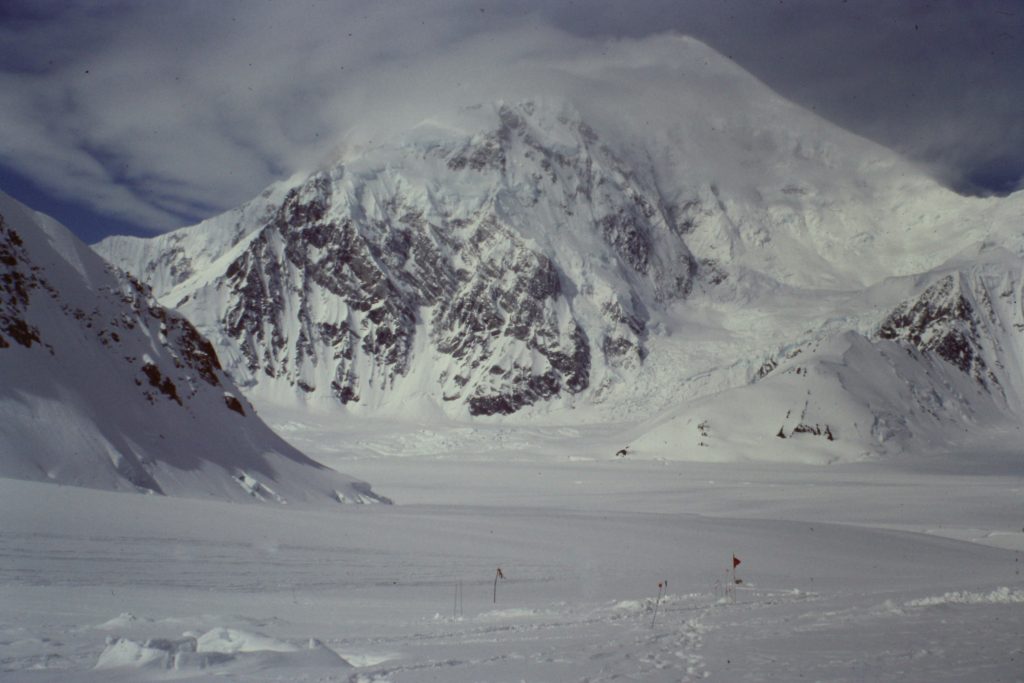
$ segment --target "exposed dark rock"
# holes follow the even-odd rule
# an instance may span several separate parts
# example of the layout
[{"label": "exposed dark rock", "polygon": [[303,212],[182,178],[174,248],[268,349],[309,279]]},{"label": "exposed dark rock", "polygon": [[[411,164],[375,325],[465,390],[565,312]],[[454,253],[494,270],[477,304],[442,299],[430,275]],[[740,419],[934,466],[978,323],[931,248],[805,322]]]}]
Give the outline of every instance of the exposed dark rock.
[{"label": "exposed dark rock", "polygon": [[650,247],[643,225],[643,218],[634,211],[623,207],[617,213],[606,215],[598,221],[604,237],[611,245],[617,249],[627,263],[636,271],[643,274],[648,272]]},{"label": "exposed dark rock", "polygon": [[542,375],[533,374],[529,369],[516,367],[515,372],[515,380],[507,390],[493,394],[472,396],[469,401],[470,415],[512,414],[525,406],[558,395],[560,387],[559,378],[554,371],[550,370]]},{"label": "exposed dark rock", "polygon": [[181,399],[178,394],[176,384],[168,377],[163,376],[158,367],[152,363],[146,363],[142,368],[142,372],[146,375],[149,381],[150,385],[156,388],[163,394],[170,399],[178,403],[178,405],[183,405]]},{"label": "exposed dark rock", "polygon": [[699,270],[704,280],[712,286],[720,284],[728,279],[728,275],[719,262],[712,259],[702,259],[699,263]]},{"label": "exposed dark rock", "polygon": [[190,322],[178,316],[172,316],[168,321],[171,333],[175,333],[175,348],[179,351],[187,366],[196,371],[201,378],[213,387],[222,385],[217,373],[222,369],[219,359],[213,346],[206,338],[202,336]]},{"label": "exposed dark rock", "polygon": [[755,374],[755,380],[759,380],[764,378],[778,367],[778,363],[774,358],[769,358],[763,362]]},{"label": "exposed dark rock", "polygon": [[877,334],[879,338],[906,343],[923,352],[932,352],[983,384],[999,382],[989,370],[979,345],[980,333],[978,316],[964,292],[960,274],[950,274],[932,285],[916,298],[897,307],[880,325]]},{"label": "exposed dark rock", "polygon": [[791,435],[800,434],[807,434],[817,436],[823,436],[829,441],[833,441],[834,437],[830,428],[829,425],[822,426],[817,424],[812,425],[803,423],[800,423],[792,430]]},{"label": "exposed dark rock", "polygon": [[224,399],[228,409],[237,413],[240,415],[245,416],[245,411],[239,399],[233,395],[225,394]]},{"label": "exposed dark rock", "polygon": [[39,330],[25,321],[24,316],[29,302],[29,290],[40,287],[40,282],[33,272],[25,255],[22,239],[15,231],[7,226],[4,217],[0,214],[0,263],[3,267],[0,277],[0,349],[11,347],[11,341],[29,349],[35,343],[41,344]]},{"label": "exposed dark rock", "polygon": [[[681,238],[676,219],[684,215],[697,222],[703,212],[700,202],[674,210],[642,176],[600,143],[597,133],[569,113],[555,113],[560,129],[553,133],[551,114],[530,103],[500,106],[493,129],[455,142],[445,136],[434,146],[404,148],[395,164],[342,166],[313,176],[292,191],[256,225],[237,229],[247,240],[221,275],[179,299],[185,311],[209,310],[211,291],[216,291],[219,320],[207,332],[243,361],[230,369],[239,384],[286,383],[298,392],[327,393],[344,405],[392,387],[409,373],[415,349],[428,349],[445,367],[438,393],[445,401],[463,401],[474,414],[506,413],[555,396],[577,394],[590,388],[595,353],[603,354],[602,362],[622,369],[639,365],[645,359],[649,295],[658,303],[689,294],[699,267]],[[551,206],[553,219],[577,217],[549,230],[572,229],[585,243],[602,242],[600,250],[616,300],[594,302],[555,260],[564,254],[522,233],[514,212],[543,202]],[[174,282],[192,266],[176,243],[146,267],[162,273],[159,282]],[[478,185],[482,201],[435,191],[454,172],[453,185]],[[404,175],[401,161],[407,157],[412,167],[428,162],[441,176],[424,182],[414,174]],[[595,322],[579,316],[576,306],[601,306],[603,318]],[[307,373],[326,366],[330,384],[316,383]]]},{"label": "exposed dark rock", "polygon": [[[488,244],[499,241],[503,244],[500,260],[485,259],[473,276],[445,302],[441,302],[434,319],[433,336],[440,351],[451,355],[469,369],[481,366],[491,368],[491,374],[505,379],[496,386],[491,383],[478,387],[468,403],[472,414],[508,414],[522,407],[556,395],[564,388],[568,393],[578,393],[589,385],[590,363],[589,343],[581,327],[573,322],[570,335],[561,334],[562,323],[555,313],[555,303],[562,294],[559,275],[550,259],[530,250],[512,233],[491,222],[482,224],[472,241],[486,253]],[[487,360],[500,352],[512,340],[516,340],[545,360],[550,367],[540,372],[520,367],[509,368]]]},{"label": "exposed dark rock", "polygon": [[611,330],[602,337],[601,349],[607,363],[613,366],[618,366],[631,359],[642,361],[646,354],[642,341],[646,331],[645,323],[635,315],[626,312],[622,304],[616,300],[603,303],[602,312],[604,317],[611,325]]},{"label": "exposed dark rock", "polygon": [[506,159],[499,135],[488,135],[468,146],[449,159],[448,168],[453,171],[459,171],[468,168],[478,172],[486,170],[505,171]]}]

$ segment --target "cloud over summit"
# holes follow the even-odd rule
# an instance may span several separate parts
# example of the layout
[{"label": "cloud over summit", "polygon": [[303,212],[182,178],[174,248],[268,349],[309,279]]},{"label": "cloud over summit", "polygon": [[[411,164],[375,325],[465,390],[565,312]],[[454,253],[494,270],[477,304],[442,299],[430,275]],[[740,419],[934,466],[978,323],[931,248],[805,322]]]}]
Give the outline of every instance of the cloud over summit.
[{"label": "cloud over summit", "polygon": [[[545,64],[560,65],[599,59],[610,47],[625,58],[624,45],[652,43],[665,33],[691,34],[727,55],[787,96],[930,167],[935,175],[953,186],[1014,184],[1013,176],[1024,167],[1024,128],[1018,113],[1024,98],[1020,25],[1013,3],[985,3],[985,8],[966,8],[952,0],[919,7],[881,2],[854,3],[855,9],[805,1],[770,10],[763,3],[648,0],[637,3],[602,2],[542,3],[535,0],[464,2],[457,0],[350,0],[346,2],[152,2],[8,3],[0,18],[0,121],[5,131],[0,166],[27,179],[51,195],[149,230],[167,230],[241,203],[274,180],[320,164],[353,137],[415,122],[433,105],[468,103],[483,97],[525,97],[532,86],[544,89]],[[996,30],[1018,35],[1016,41],[1000,41]]]}]

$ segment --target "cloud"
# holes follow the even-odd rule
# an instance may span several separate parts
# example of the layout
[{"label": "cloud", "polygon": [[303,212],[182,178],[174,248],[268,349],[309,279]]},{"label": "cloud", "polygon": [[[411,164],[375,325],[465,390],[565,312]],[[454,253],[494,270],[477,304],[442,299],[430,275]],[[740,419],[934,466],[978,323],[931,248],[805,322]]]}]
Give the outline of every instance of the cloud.
[{"label": "cloud", "polygon": [[[480,39],[485,28],[477,14],[425,2],[404,4],[371,2],[325,3],[128,3],[81,4],[46,21],[27,10],[0,30],[3,63],[16,65],[0,75],[0,122],[9,141],[0,152],[0,161],[60,197],[77,199],[118,217],[161,231],[242,202],[271,181],[313,162],[358,119],[402,119],[409,93],[420,90],[426,63],[438,63],[442,90],[456,90],[462,81],[483,80],[505,55],[489,49],[490,60],[471,59],[465,65],[444,55],[461,54],[459,45]],[[514,19],[502,24],[503,36],[515,34]],[[530,49],[521,43],[513,52]]]},{"label": "cloud", "polygon": [[316,165],[359,134],[365,137],[416,122],[428,109],[485,97],[523,95],[552,75],[543,65],[587,62],[613,47],[669,31],[691,34],[734,58],[785,95],[928,166],[948,184],[967,187],[972,177],[990,185],[1024,168],[1022,18],[1014,3],[892,3],[880,0],[849,3],[791,0],[783,5],[730,0],[678,0],[543,2],[536,0],[377,0],[262,2],[191,2],[7,2],[0,14],[0,122],[5,133],[0,162],[60,198],[86,203],[95,211],[154,230],[166,230],[242,203],[274,180]]}]

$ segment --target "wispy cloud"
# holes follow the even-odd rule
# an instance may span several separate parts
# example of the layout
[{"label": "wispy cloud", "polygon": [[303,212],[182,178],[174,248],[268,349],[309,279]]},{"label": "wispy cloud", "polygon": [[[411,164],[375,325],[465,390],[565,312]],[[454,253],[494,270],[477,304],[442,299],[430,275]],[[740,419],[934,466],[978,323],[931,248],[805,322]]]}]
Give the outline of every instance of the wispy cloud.
[{"label": "wispy cloud", "polygon": [[[0,151],[0,160],[59,196],[75,198],[126,220],[161,230],[244,201],[270,181],[313,162],[358,120],[401,119],[412,97],[439,97],[465,83],[486,81],[503,60],[534,46],[495,39],[486,50],[479,46],[469,55],[459,51],[488,32],[477,15],[451,8],[434,12],[429,2],[411,3],[133,3],[82,4],[49,20],[33,16],[8,19],[0,29],[3,63],[14,65],[0,74],[0,121],[7,139]],[[501,35],[515,35],[517,20],[502,21]],[[435,63],[434,92],[422,81]]]},{"label": "wispy cloud", "polygon": [[87,203],[96,211],[154,230],[165,230],[239,204],[276,179],[321,162],[353,131],[411,124],[429,108],[507,91],[510,98],[544,75],[537,65],[599,55],[611,44],[670,31],[692,34],[733,57],[786,95],[925,164],[950,184],[967,181],[972,170],[994,163],[1009,176],[1024,165],[1024,123],[1019,115],[1024,98],[1023,20],[1013,3],[919,3],[857,2],[854,8],[806,0],[793,0],[781,8],[758,2],[649,0],[633,3],[597,0],[552,3],[535,0],[379,0],[255,2],[225,0],[220,2],[8,2],[0,12],[0,120],[4,134],[0,162],[59,197]]}]

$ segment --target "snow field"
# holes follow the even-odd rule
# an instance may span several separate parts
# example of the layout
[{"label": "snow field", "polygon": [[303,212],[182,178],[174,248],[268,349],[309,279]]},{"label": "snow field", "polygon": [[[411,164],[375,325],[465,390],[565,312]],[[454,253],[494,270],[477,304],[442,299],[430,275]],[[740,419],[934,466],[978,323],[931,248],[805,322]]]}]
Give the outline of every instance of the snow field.
[{"label": "snow field", "polygon": [[[397,506],[353,506],[317,511],[119,494],[0,479],[0,679],[16,681],[284,680],[305,681],[487,681],[908,680],[1020,680],[1023,622],[1020,552],[877,526],[895,522],[923,531],[975,528],[1010,536],[1019,516],[1020,477],[911,473],[872,463],[826,467],[567,460],[563,454],[506,462],[463,455],[463,459],[367,457],[335,461],[397,500]],[[725,596],[732,553],[743,559],[734,596]],[[497,566],[506,577],[492,594]],[[653,612],[661,581],[669,588]]]}]

